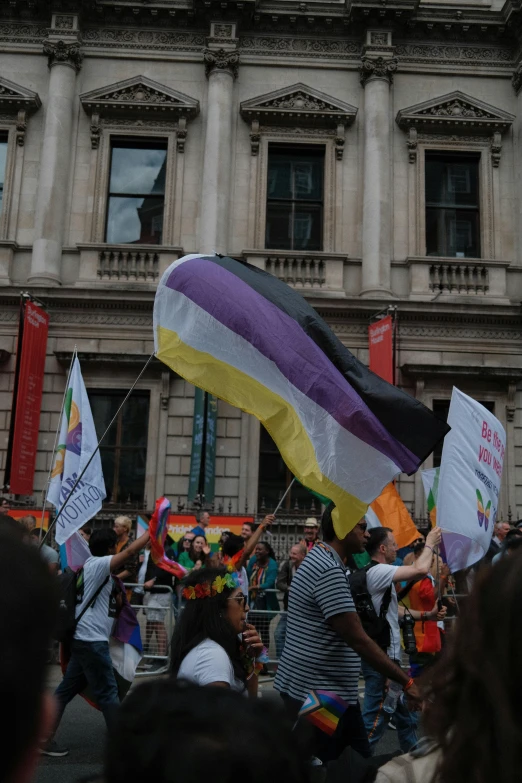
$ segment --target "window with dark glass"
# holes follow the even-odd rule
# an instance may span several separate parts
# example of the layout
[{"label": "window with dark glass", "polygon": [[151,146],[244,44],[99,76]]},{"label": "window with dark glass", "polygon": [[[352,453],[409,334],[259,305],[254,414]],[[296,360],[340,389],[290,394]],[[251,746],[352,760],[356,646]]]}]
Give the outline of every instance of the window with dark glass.
[{"label": "window with dark glass", "polygon": [[[122,504],[131,503],[139,506],[144,503],[149,409],[149,392],[134,392],[124,405],[100,447],[102,465],[108,502]],[[103,434],[124,399],[126,391],[96,390],[88,392],[98,439]]]},{"label": "window with dark glass", "polygon": [[167,152],[167,142],[160,141],[150,142],[141,142],[134,139],[122,139],[112,141],[106,232],[106,242],[113,244],[162,244]]},{"label": "window with dark glass", "polygon": [[265,247],[269,249],[314,251],[322,249],[323,231],[324,152],[324,148],[309,148],[302,146],[293,147],[274,145],[269,145]]},{"label": "window with dark glass", "polygon": [[[449,414],[450,400],[446,399],[444,400],[433,400],[433,411],[436,417],[446,422]],[[433,467],[440,467],[443,447],[443,441],[438,443],[433,452]],[[489,411],[494,414],[495,412],[495,404],[491,401],[479,401],[479,403],[485,407]]]},{"label": "window with dark glass", "polygon": [[[261,427],[260,434],[258,501],[258,510],[270,512],[275,509],[293,479],[293,475],[284,462],[275,443],[265,428]],[[295,482],[284,499],[282,509],[288,512],[318,512],[321,504],[305,487]]]},{"label": "window with dark glass", "polygon": [[481,156],[431,152],[427,151],[425,161],[426,240],[426,251],[428,256],[457,257],[480,257],[479,163]]},{"label": "window with dark glass", "polygon": [[7,153],[8,143],[8,136],[7,132],[0,132],[0,213],[2,208],[3,202],[4,185]]}]

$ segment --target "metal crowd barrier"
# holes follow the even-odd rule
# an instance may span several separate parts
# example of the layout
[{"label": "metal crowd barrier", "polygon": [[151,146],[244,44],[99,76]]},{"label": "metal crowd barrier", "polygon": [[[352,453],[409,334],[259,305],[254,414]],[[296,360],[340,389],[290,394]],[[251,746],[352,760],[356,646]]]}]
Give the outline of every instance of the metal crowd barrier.
[{"label": "metal crowd barrier", "polygon": [[[278,664],[283,649],[286,634],[287,612],[281,608],[282,602],[279,597],[281,593],[276,589],[266,589],[255,587],[249,587],[249,603],[250,609],[247,621],[255,626],[268,652],[269,659],[267,663],[273,667]],[[279,609],[270,609],[256,608],[256,604],[265,606],[268,596],[276,596]]]},{"label": "metal crowd barrier", "polygon": [[170,647],[174,624],[174,597],[172,588],[165,586],[154,586],[154,592],[143,589],[143,585],[126,583],[125,587],[132,591],[130,603],[137,615],[140,627],[143,649],[143,656],[136,673],[136,678],[141,677],[153,676],[168,672],[170,665]]}]

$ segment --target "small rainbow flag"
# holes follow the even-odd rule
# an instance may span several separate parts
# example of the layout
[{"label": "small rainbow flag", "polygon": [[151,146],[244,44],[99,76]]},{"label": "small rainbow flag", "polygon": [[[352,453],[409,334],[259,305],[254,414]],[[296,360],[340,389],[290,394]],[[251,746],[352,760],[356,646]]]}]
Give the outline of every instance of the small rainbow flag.
[{"label": "small rainbow flag", "polygon": [[156,500],[155,510],[150,520],[149,527],[151,546],[151,554],[153,562],[159,567],[168,572],[181,579],[186,575],[187,570],[176,562],[169,559],[165,554],[165,541],[168,531],[168,525],[171,505],[167,498],[163,497]]},{"label": "small rainbow flag", "polygon": [[334,734],[340,719],[348,707],[348,704],[340,697],[332,692],[318,689],[310,692],[306,698],[298,714],[298,718],[305,718],[311,723],[330,736]]}]

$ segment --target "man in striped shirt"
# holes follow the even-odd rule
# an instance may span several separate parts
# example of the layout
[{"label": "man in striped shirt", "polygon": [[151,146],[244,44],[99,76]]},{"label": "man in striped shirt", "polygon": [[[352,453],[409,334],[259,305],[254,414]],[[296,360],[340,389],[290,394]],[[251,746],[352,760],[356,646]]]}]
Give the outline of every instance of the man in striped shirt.
[{"label": "man in striped shirt", "polygon": [[355,609],[346,574],[345,560],[349,555],[364,551],[367,534],[364,518],[342,541],[335,534],[331,515],[334,507],[331,503],[322,516],[323,541],[316,545],[303,561],[292,582],[289,593],[288,618],[286,641],[274,684],[282,697],[290,718],[296,719],[300,708],[310,691],[316,689],[331,691],[341,697],[349,706],[331,737],[317,730],[315,754],[324,762],[335,759],[349,745],[366,757],[371,755],[358,701],[358,681],[362,656],[375,670],[407,687],[409,697],[418,702],[420,697],[416,687],[406,674],[391,660],[365,632]]}]

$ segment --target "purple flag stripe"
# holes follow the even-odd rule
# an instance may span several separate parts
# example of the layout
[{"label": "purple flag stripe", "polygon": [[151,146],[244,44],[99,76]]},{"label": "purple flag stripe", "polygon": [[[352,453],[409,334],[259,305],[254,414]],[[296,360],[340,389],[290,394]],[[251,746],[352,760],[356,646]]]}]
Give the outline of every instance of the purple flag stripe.
[{"label": "purple flag stripe", "polygon": [[236,276],[213,261],[202,258],[194,258],[176,267],[166,282],[167,287],[182,293],[225,326],[248,341],[261,353],[276,364],[278,368],[293,385],[325,410],[345,429],[395,462],[403,472],[410,473],[418,469],[418,459],[402,444],[393,438],[352,387],[297,322]]}]

